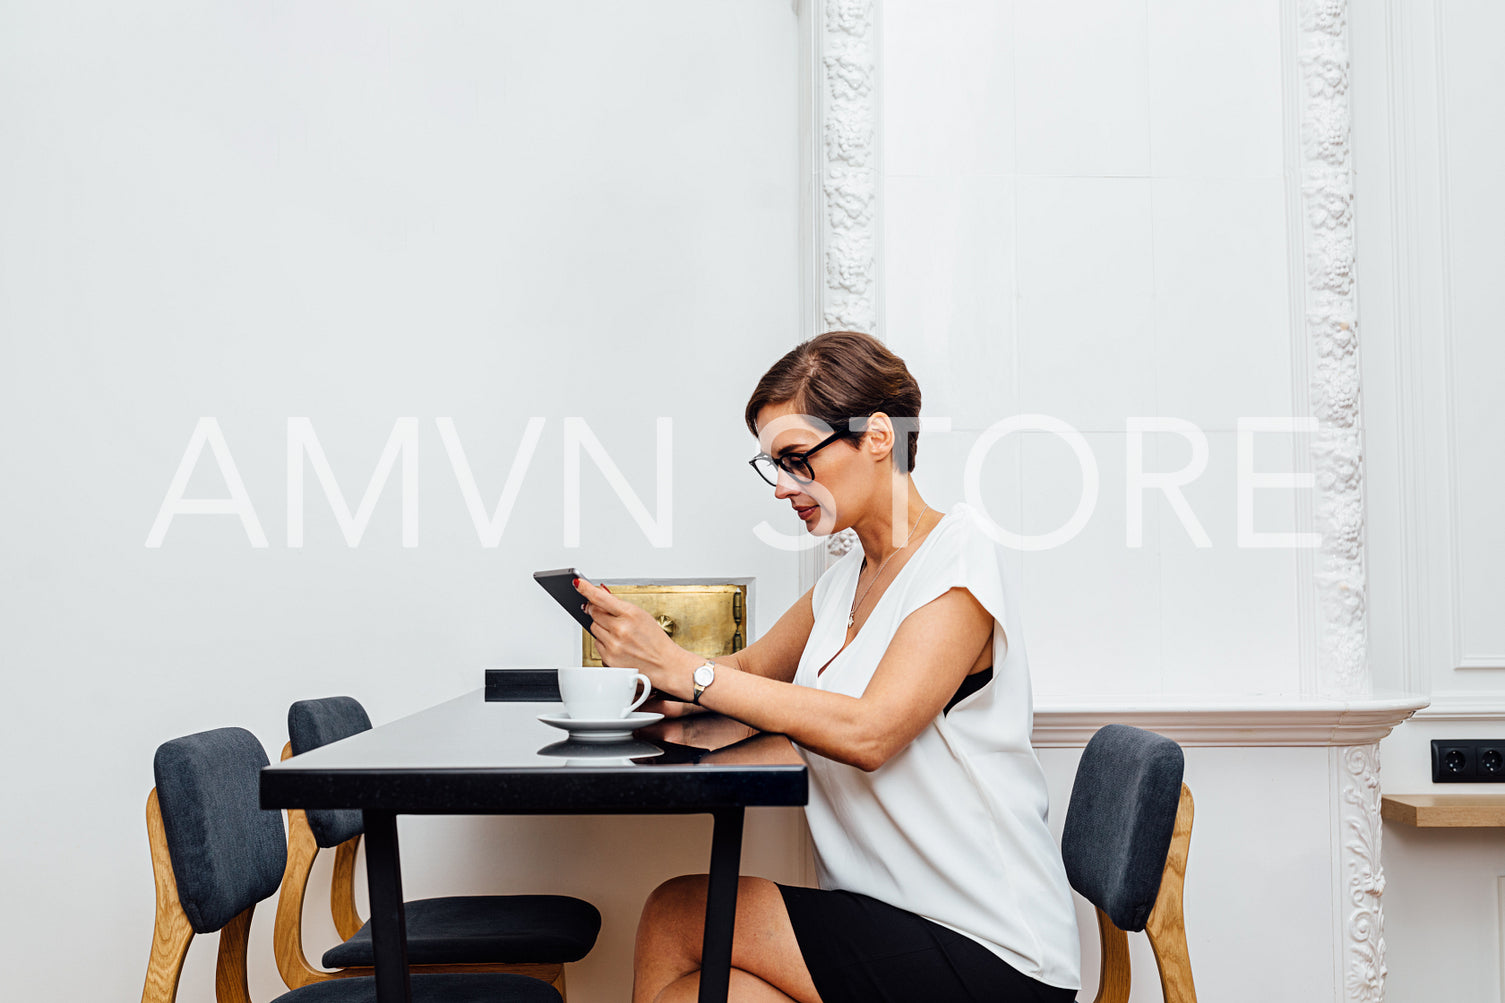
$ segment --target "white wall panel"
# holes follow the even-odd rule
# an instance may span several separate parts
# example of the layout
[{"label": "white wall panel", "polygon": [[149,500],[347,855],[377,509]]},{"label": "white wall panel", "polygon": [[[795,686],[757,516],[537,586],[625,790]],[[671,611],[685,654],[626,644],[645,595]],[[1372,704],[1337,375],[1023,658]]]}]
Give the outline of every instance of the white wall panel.
[{"label": "white wall panel", "polygon": [[[1124,545],[1124,451],[1121,433],[1083,433],[1098,468],[1100,487],[1092,517],[1077,537],[1057,547],[1023,554],[1023,590],[1029,595],[1029,652],[1037,699],[1074,694],[1133,694],[1155,691],[1162,663],[1158,559],[1159,515],[1145,517],[1144,548],[1132,549]],[[1076,456],[1065,441],[1052,434],[1031,432],[1021,436],[1024,506],[1021,533],[1040,536],[1056,531],[1072,517],[1083,495],[1083,477]]]},{"label": "white wall panel", "polygon": [[[1302,687],[1296,557],[1291,549],[1238,548],[1237,419],[1293,414],[1290,277],[1303,249],[1286,227],[1279,5],[1266,2],[1223,11],[1170,2],[1141,7],[1105,2],[1068,10],[1045,5],[948,4],[924,18],[907,3],[884,6],[884,335],[926,381],[927,414],[959,418],[957,429],[980,430],[1012,414],[1045,412],[1085,432],[1103,470],[1096,510],[1086,532],[1055,551],[1020,554],[1032,610],[1031,649],[1040,693],[1298,694]],[[1198,549],[1160,491],[1146,493],[1143,546],[1126,545],[1125,426],[1129,416],[1186,418],[1210,435],[1209,468],[1183,490],[1214,545]],[[914,67],[932,64],[938,23],[979,59],[982,45],[995,44],[994,62],[1016,66],[1017,165],[1012,213],[998,204],[995,183],[972,174],[986,166],[964,152],[947,160],[930,157],[927,138],[971,124],[985,137],[1011,113],[983,71],[946,69],[919,82]],[[1020,532],[1043,533],[1064,524],[1075,508],[1081,481],[1068,449],[1052,436],[1029,433],[1020,439]],[[1309,490],[1255,490],[1256,530],[1291,533]],[[1186,465],[1189,447],[1176,435],[1146,435],[1144,470],[1172,471]],[[1254,470],[1285,473],[1297,469],[1289,434],[1262,433]],[[918,92],[931,110],[927,133],[914,124]],[[958,446],[958,465],[945,475],[957,481],[967,459]],[[994,31],[1012,9],[1013,35]]]},{"label": "white wall panel", "polygon": [[1157,414],[1172,415],[1193,421],[1205,430],[1232,430],[1240,416],[1293,415],[1287,257],[1300,255],[1299,237],[1289,238],[1284,225],[1284,181],[1279,178],[1156,178],[1152,193]]},{"label": "white wall panel", "polygon": [[[1396,0],[1383,4],[1352,5],[1362,313],[1370,504],[1372,662],[1380,681],[1430,692],[1434,705],[1395,730],[1382,746],[1384,793],[1482,793],[1492,789],[1430,784],[1431,740],[1505,736],[1505,688],[1497,669],[1457,667],[1471,656],[1499,654],[1497,566],[1505,553],[1494,512],[1500,486],[1494,472],[1503,445],[1493,380],[1501,361],[1491,330],[1500,311],[1498,230],[1505,219],[1496,165],[1505,151],[1499,61],[1490,48],[1501,26],[1498,4]],[[1499,879],[1505,872],[1500,833],[1489,830],[1422,830],[1387,822],[1383,838],[1388,975],[1386,999],[1398,1003],[1452,999],[1501,1000]]]},{"label": "white wall panel", "polygon": [[[1162,649],[1161,686],[1168,693],[1299,694],[1300,666],[1296,626],[1297,602],[1295,554],[1289,549],[1238,546],[1237,433],[1208,431],[1208,466],[1203,476],[1183,490],[1188,503],[1213,545],[1200,548],[1167,503],[1159,501]],[[1283,489],[1255,490],[1250,500],[1253,528],[1260,534],[1292,532],[1293,491]],[[1290,443],[1279,434],[1256,435],[1252,452],[1254,469],[1261,471],[1291,471]],[[1191,446],[1177,435],[1160,435],[1155,470],[1180,470],[1191,461]]]},{"label": "white wall panel", "polygon": [[1148,0],[1148,63],[1151,167],[1155,177],[1280,177],[1283,171],[1282,150],[1281,0],[1260,0],[1230,4],[1208,4],[1187,0]]},{"label": "white wall panel", "polygon": [[1017,235],[1020,411],[1051,414],[1082,430],[1122,431],[1126,415],[1155,414],[1154,289],[1151,192],[1148,180],[1117,178],[1021,177],[1018,182],[1019,205]]},{"label": "white wall panel", "polygon": [[1017,168],[1020,174],[1146,177],[1150,167],[1150,116],[1146,4],[1137,0],[1086,0],[1075,4],[1021,3],[1015,5]]},{"label": "white wall panel", "polygon": [[982,429],[1010,410],[1016,400],[1014,262],[1015,181],[1005,176],[891,177],[885,185],[885,252],[888,289],[886,323],[893,334],[888,343],[897,353],[925,369],[922,385],[924,416],[950,417],[954,428]]},{"label": "white wall panel", "polygon": [[1499,164],[1505,145],[1505,70],[1491,41],[1505,30],[1505,12],[1499,4],[1472,2],[1439,4],[1439,89],[1443,169],[1442,222],[1446,268],[1443,323],[1450,390],[1451,448],[1449,452],[1456,509],[1455,554],[1459,605],[1457,625],[1460,665],[1505,671],[1505,584],[1497,566],[1505,550],[1505,528],[1498,516],[1505,480],[1500,461],[1505,457],[1505,418],[1499,406],[1501,373],[1505,371],[1505,344],[1500,339],[1501,276],[1505,274],[1505,249],[1500,242],[1500,224],[1505,218],[1505,192],[1501,189]]},{"label": "white wall panel", "polygon": [[1377,286],[1365,310],[1373,329],[1366,356],[1366,387],[1371,387],[1386,425],[1374,445],[1395,504],[1378,509],[1389,532],[1380,536],[1383,560],[1399,577],[1382,585],[1377,600],[1391,605],[1403,656],[1376,653],[1386,675],[1432,693],[1434,704],[1424,716],[1438,718],[1505,713],[1505,640],[1498,622],[1503,595],[1493,568],[1505,546],[1492,503],[1502,486],[1494,468],[1505,445],[1505,426],[1494,405],[1494,374],[1504,360],[1492,332],[1498,312],[1498,223],[1505,211],[1488,158],[1505,148],[1491,66],[1478,49],[1499,17],[1492,7],[1396,1],[1385,18],[1361,19],[1372,112],[1360,122],[1359,140],[1372,144],[1364,195],[1377,223],[1364,233],[1366,271],[1389,279],[1389,287]]},{"label": "white wall panel", "polygon": [[1500,904],[1497,878],[1505,875],[1505,842],[1495,830],[1423,830],[1387,823],[1384,829],[1386,937],[1390,948],[1386,1000],[1390,1003],[1430,1003],[1442,999],[1473,1000],[1488,1003],[1501,999],[1500,964]]},{"label": "white wall panel", "polygon": [[[889,176],[980,175],[1012,174],[1015,162],[1015,119],[1014,6],[1010,3],[977,4],[966,0],[887,0],[882,5],[883,34],[888,41],[882,52],[883,129],[885,137],[886,172]],[[891,273],[904,274],[896,266]]]}]

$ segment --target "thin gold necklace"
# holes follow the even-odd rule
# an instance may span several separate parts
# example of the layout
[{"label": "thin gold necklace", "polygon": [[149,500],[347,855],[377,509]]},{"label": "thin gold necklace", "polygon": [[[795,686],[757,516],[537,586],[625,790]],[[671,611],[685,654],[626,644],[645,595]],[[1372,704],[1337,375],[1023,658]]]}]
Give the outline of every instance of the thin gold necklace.
[{"label": "thin gold necklace", "polygon": [[[929,510],[927,504],[922,510],[903,545],[885,558],[879,565],[875,574],[861,594],[854,603],[849,614],[848,625],[850,629],[855,623],[855,613],[880,576],[887,563],[900,552],[907,548],[923,517]],[[864,565],[867,560],[864,556]]]}]

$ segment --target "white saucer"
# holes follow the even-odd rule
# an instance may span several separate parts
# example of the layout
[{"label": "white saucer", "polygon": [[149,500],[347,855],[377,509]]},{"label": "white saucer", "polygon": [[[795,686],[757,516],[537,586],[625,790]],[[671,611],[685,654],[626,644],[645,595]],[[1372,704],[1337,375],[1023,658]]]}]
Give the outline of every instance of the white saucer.
[{"label": "white saucer", "polygon": [[538,721],[567,731],[574,740],[585,742],[613,742],[631,738],[632,731],[654,723],[662,719],[664,715],[660,713],[638,711],[621,718],[583,719],[572,718],[567,713],[538,715]]}]

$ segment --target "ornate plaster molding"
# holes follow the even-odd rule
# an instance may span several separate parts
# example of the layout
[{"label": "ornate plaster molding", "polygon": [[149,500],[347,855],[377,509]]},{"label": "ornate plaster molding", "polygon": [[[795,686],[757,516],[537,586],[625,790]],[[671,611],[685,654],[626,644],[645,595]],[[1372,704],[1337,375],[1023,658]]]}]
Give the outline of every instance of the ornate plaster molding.
[{"label": "ornate plaster molding", "polygon": [[1377,743],[1334,750],[1341,762],[1341,797],[1337,804],[1336,838],[1341,842],[1342,871],[1335,877],[1338,884],[1338,917],[1342,925],[1344,954],[1342,998],[1347,1003],[1379,1003],[1383,1000],[1386,969],[1381,897],[1386,884],[1381,862],[1380,773],[1380,751]]},{"label": "ornate plaster molding", "polygon": [[1367,585],[1364,552],[1363,444],[1358,349],[1349,52],[1347,0],[1299,0],[1299,38],[1302,242],[1306,277],[1304,322],[1312,361],[1308,403],[1317,423],[1310,447],[1316,486],[1316,525],[1322,539],[1315,570],[1318,601],[1318,690],[1323,696],[1361,696],[1369,691],[1366,613]]},{"label": "ornate plaster molding", "polygon": [[821,237],[824,277],[821,312],[824,330],[856,330],[877,334],[876,279],[878,160],[876,146],[877,98],[875,0],[825,0],[820,31],[820,124],[823,155],[820,174]]},{"label": "ornate plaster molding", "polygon": [[858,539],[854,531],[847,529],[833,535],[828,539],[826,547],[826,555],[831,562],[851,552],[852,548],[858,545]]},{"label": "ornate plaster molding", "polygon": [[[1347,0],[1296,0],[1299,73],[1301,212],[1305,283],[1303,302],[1310,376],[1308,402],[1315,425],[1310,454],[1315,478],[1315,524],[1321,538],[1314,571],[1317,599],[1317,691],[1323,697],[1359,698],[1371,692],[1367,647],[1367,578],[1364,549],[1363,441],[1356,291],[1350,44]],[[1379,747],[1356,739],[1351,747],[1339,749],[1333,765],[1336,800],[1335,854],[1341,980],[1337,996],[1346,1003],[1381,1003],[1385,978],[1380,845]]]},{"label": "ornate plaster molding", "polygon": [[[822,270],[820,313],[822,330],[854,330],[877,334],[877,204],[878,200],[876,0],[824,0],[818,36],[820,160],[817,222]],[[822,553],[816,575],[856,545],[856,536],[848,531],[831,536]]]}]

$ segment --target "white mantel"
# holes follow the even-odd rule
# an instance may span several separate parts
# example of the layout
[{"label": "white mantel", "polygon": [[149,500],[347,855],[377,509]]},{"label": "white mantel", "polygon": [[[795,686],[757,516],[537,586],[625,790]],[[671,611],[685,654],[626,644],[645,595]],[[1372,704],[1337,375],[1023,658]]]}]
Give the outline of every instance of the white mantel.
[{"label": "white mantel", "polygon": [[1375,744],[1388,735],[1394,727],[1428,704],[1424,697],[1398,694],[1346,700],[1289,697],[1229,696],[1217,699],[1190,696],[1175,700],[1162,696],[1129,701],[1066,701],[1039,697],[1035,704],[1033,742],[1037,748],[1082,747],[1096,730],[1108,722],[1128,724],[1164,735],[1187,747],[1357,746]]}]

